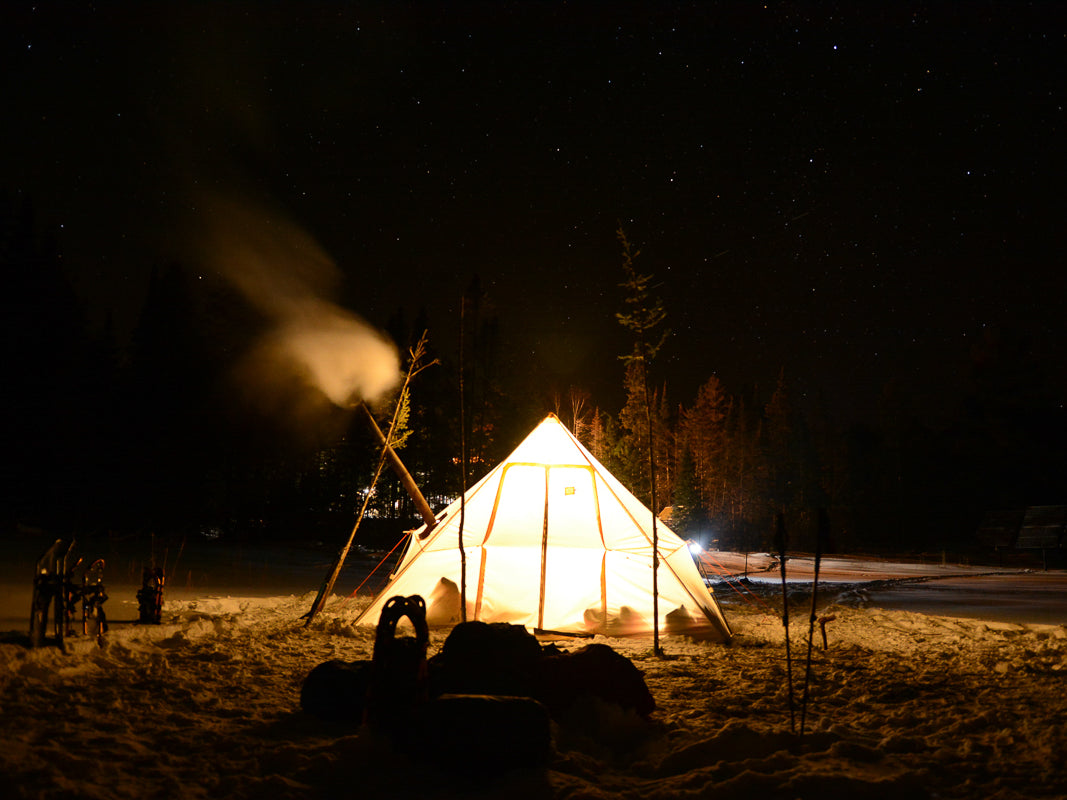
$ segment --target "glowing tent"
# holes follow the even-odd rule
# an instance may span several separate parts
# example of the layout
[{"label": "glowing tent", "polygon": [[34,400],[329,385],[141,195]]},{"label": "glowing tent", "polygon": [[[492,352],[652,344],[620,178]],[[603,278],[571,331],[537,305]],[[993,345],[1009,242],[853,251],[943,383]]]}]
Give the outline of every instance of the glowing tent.
[{"label": "glowing tent", "polygon": [[[635,634],[652,632],[652,513],[609,473],[554,415],[548,415],[512,453],[466,493],[462,540],[466,555],[467,620],[520,624],[536,632]],[[357,624],[376,624],[389,597],[420,595],[427,601],[430,625],[451,625],[460,621],[461,557],[459,547],[461,504],[458,499],[438,514],[438,524],[427,533],[425,526],[415,531],[390,581],[357,620]],[[713,595],[702,581],[686,544],[663,523],[657,522],[660,565],[658,578],[660,629],[664,633],[682,632],[728,642],[732,633]]]}]

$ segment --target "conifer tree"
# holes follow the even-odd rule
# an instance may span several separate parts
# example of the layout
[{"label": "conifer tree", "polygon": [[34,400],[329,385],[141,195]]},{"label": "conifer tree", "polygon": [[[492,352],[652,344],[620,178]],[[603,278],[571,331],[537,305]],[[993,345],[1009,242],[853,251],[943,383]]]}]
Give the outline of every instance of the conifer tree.
[{"label": "conifer tree", "polygon": [[688,445],[684,443],[678,447],[681,451],[674,488],[673,513],[671,519],[671,527],[677,534],[690,537],[697,534],[707,520],[707,511],[701,504],[699,487],[691,451]]},{"label": "conifer tree", "polygon": [[[656,447],[652,419],[653,399],[649,390],[648,368],[670,331],[664,329],[660,330],[666,315],[661,299],[652,295],[652,276],[638,273],[634,264],[641,251],[634,251],[620,223],[616,233],[622,249],[624,280],[620,285],[625,291],[625,310],[615,315],[620,324],[634,336],[633,352],[621,358],[627,363],[628,408],[639,391],[641,399],[633,404],[642,406],[647,445],[647,451],[653,552],[653,614],[654,654],[662,656],[659,639],[658,596],[658,576],[659,556],[658,552]],[[631,413],[628,426],[633,434],[638,432],[640,413]]]},{"label": "conifer tree", "polygon": [[712,374],[699,389],[696,400],[691,408],[681,413],[680,428],[687,443],[693,466],[694,482],[699,501],[698,505],[713,516],[724,513],[726,505],[726,471],[725,467],[726,445],[726,419],[730,402],[718,377]]},{"label": "conifer tree", "polygon": [[766,424],[764,455],[766,466],[770,502],[775,512],[785,513],[791,507],[796,486],[795,464],[793,441],[795,433],[793,409],[783,369],[779,373],[775,390],[764,409]]}]

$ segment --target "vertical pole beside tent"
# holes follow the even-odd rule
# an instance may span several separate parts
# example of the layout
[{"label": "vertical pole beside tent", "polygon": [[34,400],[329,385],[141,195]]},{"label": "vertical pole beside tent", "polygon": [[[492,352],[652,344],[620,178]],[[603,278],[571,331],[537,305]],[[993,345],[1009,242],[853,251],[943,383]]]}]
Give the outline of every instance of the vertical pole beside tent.
[{"label": "vertical pole beside tent", "polygon": [[652,578],[653,622],[653,652],[656,657],[662,657],[663,653],[660,647],[658,577],[659,560],[658,545],[658,532],[656,512],[657,501],[656,480],[656,464],[647,368],[648,362],[645,351],[646,345],[642,342],[641,358],[646,423],[650,485],[650,510],[652,518]]},{"label": "vertical pole beside tent", "polygon": [[[652,569],[653,615],[654,653],[658,658],[663,655],[659,640],[659,615],[658,572],[659,564],[657,519],[654,510],[652,516],[652,540],[653,552]],[[655,504],[655,488],[652,489],[653,505]],[[654,469],[653,470],[653,485],[655,480]]]},{"label": "vertical pole beside tent", "polygon": [[540,582],[538,616],[537,629],[544,629],[544,611],[546,588],[548,541],[549,522],[548,518],[549,512],[549,468],[546,464],[544,471],[545,475],[545,483],[542,540],[541,549]]},{"label": "vertical pole beside tent", "polygon": [[466,296],[461,299],[460,320],[459,367],[460,433],[461,455],[460,461],[461,473],[460,506],[458,533],[458,544],[460,552],[460,614],[461,622],[467,622],[466,595],[466,579],[467,567],[464,540],[467,466],[465,409],[464,374],[465,367],[464,354],[464,337]]}]

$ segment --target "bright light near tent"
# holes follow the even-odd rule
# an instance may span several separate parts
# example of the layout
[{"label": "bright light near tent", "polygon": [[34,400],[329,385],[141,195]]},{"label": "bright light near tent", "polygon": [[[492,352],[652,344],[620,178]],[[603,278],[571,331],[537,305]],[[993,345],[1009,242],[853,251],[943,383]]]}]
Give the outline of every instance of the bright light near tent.
[{"label": "bright light near tent", "polygon": [[688,548],[691,554],[695,555],[699,555],[704,550],[699,543],[692,540],[688,542]]}]

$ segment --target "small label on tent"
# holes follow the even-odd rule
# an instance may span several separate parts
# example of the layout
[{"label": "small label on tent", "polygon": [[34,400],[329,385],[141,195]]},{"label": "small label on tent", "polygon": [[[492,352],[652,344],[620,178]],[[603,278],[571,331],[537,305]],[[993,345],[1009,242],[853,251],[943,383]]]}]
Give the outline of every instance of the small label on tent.
[{"label": "small label on tent", "polygon": [[574,495],[575,493],[575,487],[571,486],[567,486],[569,487],[565,487],[565,495]]}]

